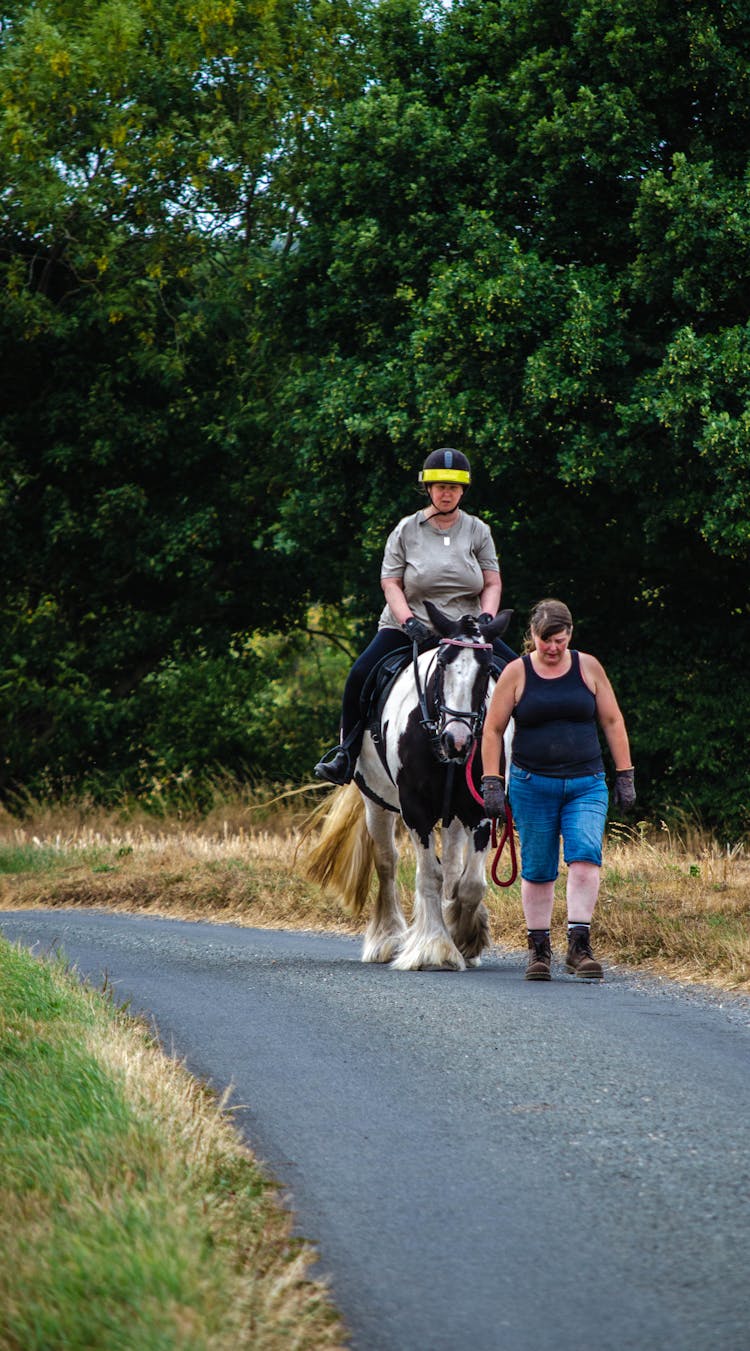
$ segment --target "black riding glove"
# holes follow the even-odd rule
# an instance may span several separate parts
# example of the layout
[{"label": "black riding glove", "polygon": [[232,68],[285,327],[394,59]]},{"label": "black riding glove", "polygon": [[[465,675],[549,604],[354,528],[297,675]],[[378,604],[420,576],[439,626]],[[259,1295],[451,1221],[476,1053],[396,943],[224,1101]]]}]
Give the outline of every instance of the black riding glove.
[{"label": "black riding glove", "polygon": [[506,801],[503,780],[500,776],[482,776],[482,794],[484,807],[488,817],[493,818],[504,816],[506,809]]},{"label": "black riding glove", "polygon": [[614,805],[626,811],[634,806],[636,799],[634,783],[634,768],[616,771],[613,792],[613,801]]},{"label": "black riding glove", "polygon": [[479,614],[476,621],[481,630],[494,620],[495,616],[486,611]]},{"label": "black riding glove", "polygon": [[401,625],[402,629],[413,643],[420,645],[432,640],[433,636],[432,632],[417,617],[411,616]]}]

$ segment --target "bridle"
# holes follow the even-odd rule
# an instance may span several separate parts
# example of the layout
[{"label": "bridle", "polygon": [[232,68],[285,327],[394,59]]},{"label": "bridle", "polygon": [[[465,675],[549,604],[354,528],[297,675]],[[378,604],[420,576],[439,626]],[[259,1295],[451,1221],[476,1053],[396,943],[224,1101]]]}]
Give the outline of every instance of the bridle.
[{"label": "bridle", "polygon": [[[418,666],[418,644],[414,644],[413,656],[414,674],[420,709],[420,724],[428,734],[433,752],[438,760],[447,765],[442,816],[444,825],[449,816],[455,768],[459,764],[464,767],[467,787],[471,795],[480,806],[485,806],[472,781],[472,765],[479,741],[486,711],[486,696],[490,674],[488,664],[478,710],[455,710],[446,705],[443,696],[443,675],[449,658],[448,647],[455,646],[474,649],[492,649],[491,643],[465,638],[442,638],[438,646],[435,688],[436,715],[430,716]],[[503,833],[498,843],[497,822],[492,819],[491,836],[492,846],[496,851],[491,870],[492,879],[498,887],[507,888],[517,879],[518,868],[510,805],[506,800]],[[470,733],[464,754],[459,757],[447,757],[442,744],[442,730],[448,718],[465,724]],[[510,851],[511,869],[508,879],[502,882],[497,875],[501,855],[507,843]]]},{"label": "bridle", "polygon": [[[451,655],[449,648],[459,647],[466,649],[492,651],[492,643],[468,638],[441,638],[438,647],[435,674],[434,701],[435,707],[432,715],[428,707],[427,696],[421,680],[418,659],[418,648],[414,646],[414,674],[420,709],[420,724],[428,735],[433,753],[438,760],[444,763],[465,764],[480,735],[485,715],[486,696],[490,675],[490,662],[485,672],[479,671],[485,677],[480,686],[481,695],[477,709],[461,710],[455,709],[446,704],[444,696],[444,680],[445,670]],[[470,732],[463,755],[450,757],[446,754],[442,739],[447,721],[462,723]]]}]

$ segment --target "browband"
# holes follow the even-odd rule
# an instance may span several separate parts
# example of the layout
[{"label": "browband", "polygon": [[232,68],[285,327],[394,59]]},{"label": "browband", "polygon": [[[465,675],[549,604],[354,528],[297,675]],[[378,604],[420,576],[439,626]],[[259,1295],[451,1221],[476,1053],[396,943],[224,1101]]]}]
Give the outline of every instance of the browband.
[{"label": "browband", "polygon": [[476,641],[469,638],[464,639],[454,638],[444,638],[440,638],[440,645],[446,644],[466,647],[491,649],[493,645],[489,642]]}]

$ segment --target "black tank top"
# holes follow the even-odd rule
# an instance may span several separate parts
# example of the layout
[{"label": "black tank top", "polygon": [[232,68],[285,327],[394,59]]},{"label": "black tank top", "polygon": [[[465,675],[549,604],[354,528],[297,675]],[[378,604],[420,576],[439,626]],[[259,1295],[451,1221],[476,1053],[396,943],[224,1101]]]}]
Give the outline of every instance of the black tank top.
[{"label": "black tank top", "polygon": [[571,650],[571,668],[563,677],[546,679],[536,674],[529,655],[523,657],[525,672],[525,687],[514,713],[515,727],[512,756],[512,762],[524,770],[552,777],[568,778],[602,772],[604,768],[597,730],[595,697],[583,680],[578,651]]}]

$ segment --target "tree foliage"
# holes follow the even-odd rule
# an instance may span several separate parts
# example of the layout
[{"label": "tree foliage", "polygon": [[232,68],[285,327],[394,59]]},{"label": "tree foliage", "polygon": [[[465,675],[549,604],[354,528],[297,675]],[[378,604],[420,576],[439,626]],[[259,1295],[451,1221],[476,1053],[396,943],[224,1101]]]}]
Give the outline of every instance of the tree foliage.
[{"label": "tree foliage", "polygon": [[0,445],[3,632],[0,647],[5,781],[25,777],[47,763],[66,775],[128,762],[144,679],[177,653],[225,651],[233,633],[304,620],[306,600],[292,572],[278,566],[276,505],[291,472],[284,447],[270,448],[278,332],[270,296],[272,278],[297,231],[309,156],[310,127],[327,116],[356,78],[355,8],[344,0],[332,3],[163,0],[53,1],[4,7],[0,64],[0,268],[3,288]]},{"label": "tree foliage", "polygon": [[[747,829],[748,780],[737,736],[750,714],[750,691],[743,663],[748,641],[747,564],[750,541],[747,323],[750,18],[740,4],[641,2],[474,0],[452,5],[439,22],[419,4],[398,0],[379,6],[374,40],[380,78],[325,128],[310,192],[310,221],[287,271],[290,288],[307,296],[304,344],[284,393],[290,404],[315,409],[296,445],[299,462],[317,468],[316,531],[293,530],[305,558],[322,547],[324,501],[341,519],[338,565],[344,585],[363,584],[389,521],[408,505],[402,486],[435,444],[458,443],[477,464],[475,508],[492,523],[501,551],[507,601],[523,614],[542,594],[560,593],[578,618],[577,640],[604,659],[619,689],[632,734],[642,802],[652,810],[681,801],[734,831]],[[719,692],[733,689],[731,711]]]},{"label": "tree foliage", "polygon": [[[244,634],[301,624],[311,602],[339,603],[366,633],[379,603],[377,568],[387,528],[413,505],[418,463],[435,444],[460,444],[475,464],[472,506],[492,524],[501,551],[506,600],[522,616],[542,594],[560,593],[577,617],[576,641],[603,658],[615,681],[632,735],[642,804],[650,811],[685,802],[730,833],[748,830],[748,780],[739,747],[749,717],[747,568],[750,537],[748,146],[750,142],[750,16],[739,0],[697,0],[686,9],[663,0],[378,0],[209,0],[16,3],[3,8],[0,61],[0,268],[3,290],[0,448],[4,631],[0,642],[6,775],[126,765],[143,753],[167,759],[181,743],[175,710],[227,699],[235,678],[238,708],[259,697]],[[207,753],[245,761],[232,715],[205,734]],[[278,748],[292,701],[264,702]]]}]

